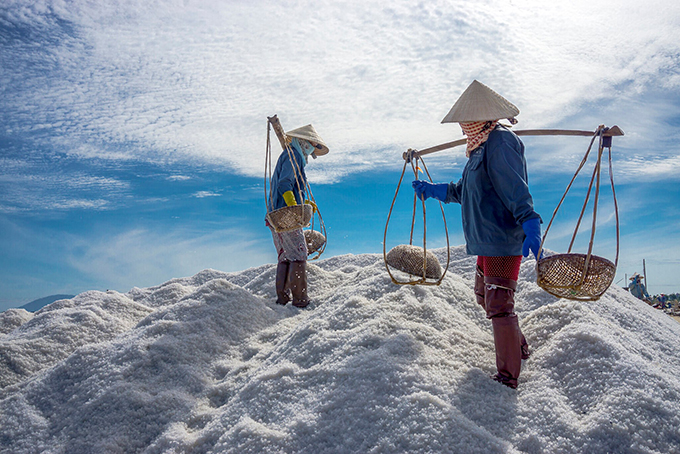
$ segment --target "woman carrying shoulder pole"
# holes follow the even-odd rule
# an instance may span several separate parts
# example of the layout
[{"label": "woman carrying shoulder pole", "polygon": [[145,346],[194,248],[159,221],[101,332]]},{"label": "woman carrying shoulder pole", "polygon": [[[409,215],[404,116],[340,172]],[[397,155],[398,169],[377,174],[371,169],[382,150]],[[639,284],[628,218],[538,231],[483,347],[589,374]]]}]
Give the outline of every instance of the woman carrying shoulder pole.
[{"label": "woman carrying shoulder pole", "polygon": [[[269,212],[288,206],[293,206],[310,202],[305,200],[305,189],[307,185],[305,167],[310,155],[314,160],[318,156],[327,154],[329,150],[312,125],[310,124],[285,133],[287,145],[280,155],[270,180],[271,192],[269,204],[267,208]],[[278,255],[276,279],[277,304],[285,305],[292,299],[293,306],[302,308],[309,304],[307,288],[306,266],[308,251],[302,228],[284,232],[276,232],[267,220],[266,224],[272,232],[273,241]]]},{"label": "woman carrying shoulder pole", "polygon": [[474,289],[477,300],[492,323],[496,357],[497,372],[492,378],[507,386],[516,389],[521,368],[521,360],[529,357],[528,345],[520,329],[517,316],[514,312],[514,298],[522,256],[528,256],[530,251],[536,256],[541,242],[541,218],[534,210],[532,197],[529,190],[524,145],[512,131],[498,122],[506,118],[514,125],[519,109],[490,88],[475,80],[458,99],[441,123],[458,122],[467,138],[466,154],[468,159],[459,182],[434,184],[421,180],[413,181],[413,187],[417,195],[425,199],[432,197],[446,203],[461,203],[463,229],[468,254],[477,256],[477,270]]}]

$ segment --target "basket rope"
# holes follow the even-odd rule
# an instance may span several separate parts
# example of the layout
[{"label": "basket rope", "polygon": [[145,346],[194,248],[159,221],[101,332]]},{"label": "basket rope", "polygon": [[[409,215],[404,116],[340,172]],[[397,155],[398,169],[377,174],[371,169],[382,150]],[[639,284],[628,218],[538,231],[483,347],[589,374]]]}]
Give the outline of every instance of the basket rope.
[{"label": "basket rope", "polygon": [[[586,163],[591,152],[595,139],[599,138],[597,158],[590,181],[583,206],[571,239],[567,254],[538,259],[536,263],[537,277],[537,283],[547,292],[559,297],[581,300],[597,300],[612,283],[618,263],[620,244],[620,231],[618,205],[613,178],[611,146],[611,137],[605,138],[604,134],[609,129],[601,125],[594,133],[584,157],[567,187],[551,218],[545,231],[539,248],[538,257],[540,257],[549,231],[558,212],[576,178]],[[601,177],[601,164],[604,148],[608,148],[609,173],[615,211],[617,244],[616,249],[616,258],[614,263],[592,254],[596,229]],[[592,191],[595,185],[595,194],[593,200],[593,216],[588,250],[587,254],[572,254],[572,249],[589,201]]]},{"label": "basket rope", "polygon": [[[416,181],[419,177],[418,173],[420,169],[419,162],[431,182],[433,182],[425,163],[415,150],[408,150],[409,158],[405,160],[402,171],[388,215],[384,231],[383,246],[383,256],[385,265],[392,282],[398,285],[440,285],[444,278],[450,263],[450,254],[448,230],[446,224],[446,219],[442,203],[439,202],[442,215],[447,246],[447,261],[445,269],[437,281],[428,280],[427,251],[427,235],[426,214],[425,199],[421,198],[423,215],[423,249],[422,274],[419,279],[406,281],[400,281],[395,278],[391,271],[388,262],[386,247],[387,232],[393,209],[406,171],[407,166],[410,162]],[[409,246],[413,245],[413,238],[417,207],[417,197],[414,192],[413,207],[413,211],[409,242]]]}]

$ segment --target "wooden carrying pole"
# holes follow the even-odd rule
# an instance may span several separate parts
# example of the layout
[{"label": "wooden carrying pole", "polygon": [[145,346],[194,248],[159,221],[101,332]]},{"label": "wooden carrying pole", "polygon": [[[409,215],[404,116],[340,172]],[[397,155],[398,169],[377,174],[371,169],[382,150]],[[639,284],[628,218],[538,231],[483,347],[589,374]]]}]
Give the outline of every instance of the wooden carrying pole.
[{"label": "wooden carrying pole", "polygon": [[280,143],[283,150],[285,150],[286,146],[289,141],[288,137],[285,133],[276,114],[271,117],[267,117]]},{"label": "wooden carrying pole", "polygon": [[[552,129],[532,129],[530,130],[520,130],[512,131],[518,136],[555,136],[559,135],[568,136],[584,136],[591,137],[595,135],[597,131],[574,130]],[[403,154],[403,159],[408,160],[415,157],[414,154],[421,156],[444,150],[466,144],[468,139],[465,138],[420,150],[409,150]],[[616,125],[609,128],[603,133],[603,137],[621,136],[625,133]]]}]

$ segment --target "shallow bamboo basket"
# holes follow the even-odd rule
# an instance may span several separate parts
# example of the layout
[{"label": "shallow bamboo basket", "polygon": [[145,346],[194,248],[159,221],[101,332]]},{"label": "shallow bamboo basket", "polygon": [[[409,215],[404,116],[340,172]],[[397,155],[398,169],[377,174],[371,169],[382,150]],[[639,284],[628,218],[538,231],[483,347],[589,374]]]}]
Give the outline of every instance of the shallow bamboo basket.
[{"label": "shallow bamboo basket", "polygon": [[598,300],[610,286],[616,274],[616,267],[613,262],[599,256],[591,255],[587,271],[584,278],[586,254],[570,254],[558,254],[543,258],[537,262],[537,282],[539,286],[552,295],[562,298],[585,301]]},{"label": "shallow bamboo basket", "polygon": [[326,242],[326,238],[323,234],[318,231],[312,230],[304,230],[304,236],[308,251],[308,255],[312,254],[316,252],[322,248]]},{"label": "shallow bamboo basket", "polygon": [[307,204],[302,204],[298,205],[285,207],[272,211],[267,214],[267,219],[276,232],[282,232],[289,231],[309,226],[313,213],[312,205]]},{"label": "shallow bamboo basket", "polygon": [[414,276],[423,276],[423,260],[426,259],[425,278],[439,280],[442,276],[442,268],[437,258],[432,252],[428,251],[425,255],[422,247],[410,245],[398,245],[391,249],[386,256],[386,263],[396,269]]}]

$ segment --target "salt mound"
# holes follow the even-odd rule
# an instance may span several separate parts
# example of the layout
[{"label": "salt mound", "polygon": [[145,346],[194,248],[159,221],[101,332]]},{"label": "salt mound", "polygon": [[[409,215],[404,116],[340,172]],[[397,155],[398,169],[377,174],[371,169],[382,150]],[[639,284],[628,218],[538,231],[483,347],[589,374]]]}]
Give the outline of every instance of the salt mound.
[{"label": "salt mound", "polygon": [[[341,452],[590,452],[678,452],[680,419],[680,361],[674,351],[680,340],[680,324],[617,288],[611,288],[599,302],[586,303],[561,300],[547,294],[535,284],[534,260],[522,262],[516,312],[534,355],[524,363],[519,388],[513,391],[489,379],[495,368],[490,324],[476,303],[472,289],[475,259],[452,247],[451,265],[441,287],[394,286],[385,270],[381,254],[344,255],[309,264],[310,307],[302,310],[274,305],[275,264],[233,273],[206,270],[190,278],[174,279],[160,286],[120,293],[86,292],[69,301],[49,306],[0,337],[2,358],[22,358],[18,369],[6,361],[1,368],[0,439],[13,453],[166,452],[301,452],[306,453]],[[442,264],[447,260],[445,250],[434,250]]]}]

